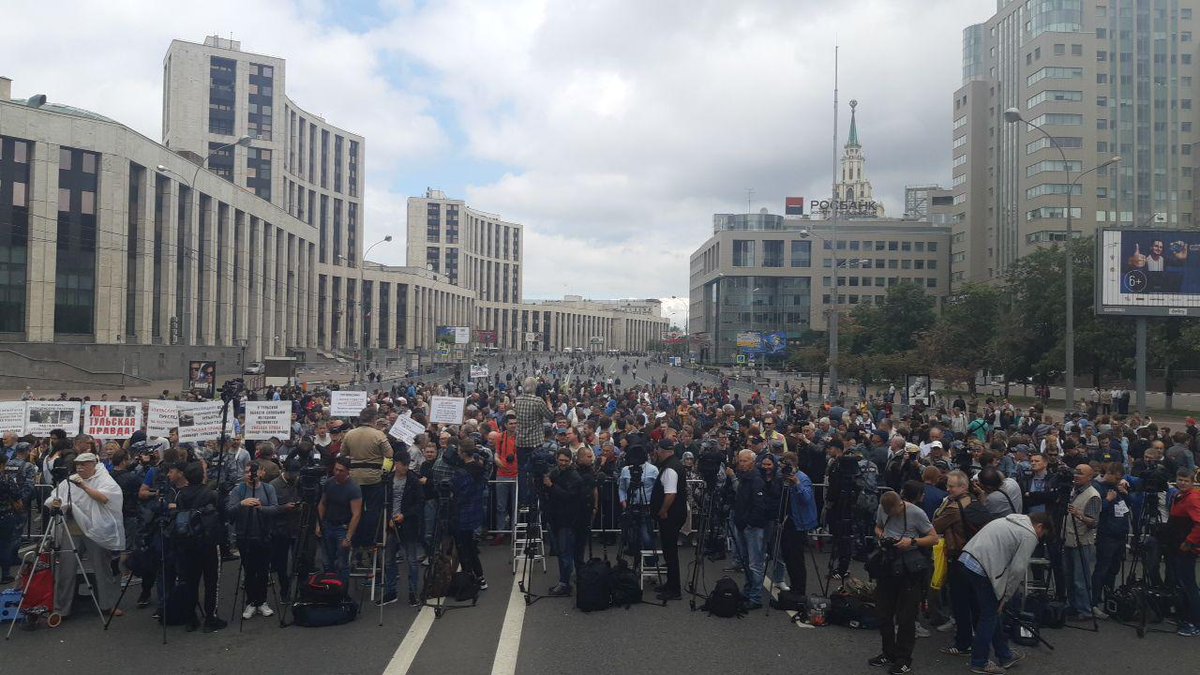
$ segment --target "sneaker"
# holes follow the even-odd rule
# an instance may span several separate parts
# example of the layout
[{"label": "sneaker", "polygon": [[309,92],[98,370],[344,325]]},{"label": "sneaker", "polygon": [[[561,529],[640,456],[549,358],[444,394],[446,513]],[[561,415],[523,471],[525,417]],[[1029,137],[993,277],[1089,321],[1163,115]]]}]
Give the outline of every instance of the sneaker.
[{"label": "sneaker", "polygon": [[954,632],[956,628],[956,623],[955,619],[951,618],[949,620],[942,624],[938,626],[936,630],[941,633],[947,633]]},{"label": "sneaker", "polygon": [[1010,656],[1006,659],[1000,659],[998,664],[1001,668],[1006,669],[1012,668],[1016,664],[1025,658],[1025,653],[1016,649],[1012,649]]},{"label": "sneaker", "polygon": [[971,656],[971,649],[959,649],[957,646],[951,645],[952,646],[940,648],[939,652],[945,654],[955,656]]},{"label": "sneaker", "polygon": [[487,590],[489,587],[486,578],[479,578],[479,590]]},{"label": "sneaker", "polygon": [[912,667],[906,663],[901,664],[893,664],[888,671],[889,675],[905,675],[913,672]]},{"label": "sneaker", "polygon": [[376,605],[386,605],[391,604],[397,601],[397,594],[394,592],[387,592],[376,601]]},{"label": "sneaker", "polygon": [[1185,637],[1200,637],[1200,627],[1185,623],[1181,623],[1177,631],[1177,635]]},{"label": "sneaker", "polygon": [[231,551],[221,556],[221,562],[228,562],[238,560],[241,556],[236,552]]},{"label": "sneaker", "polygon": [[971,672],[984,675],[1002,675],[1006,672],[1004,668],[990,661],[982,666],[971,666]]},{"label": "sneaker", "polygon": [[1100,619],[1108,619],[1108,614],[1100,606],[1096,606],[1092,608],[1092,614],[1095,618]]},{"label": "sneaker", "polygon": [[925,627],[919,623],[915,623],[915,634],[917,638],[927,638],[931,636],[931,632]]},{"label": "sneaker", "polygon": [[257,609],[260,614],[265,617],[271,617],[275,612],[268,604],[264,603],[259,605]]},{"label": "sneaker", "polygon": [[566,596],[571,594],[570,587],[564,584],[560,583],[553,587],[548,591],[548,595],[553,596]]},{"label": "sneaker", "polygon": [[883,654],[881,654],[868,660],[868,665],[874,667],[882,667],[893,663],[892,659]]},{"label": "sneaker", "polygon": [[[681,600],[682,598],[680,591],[676,590],[665,590],[656,594],[655,597],[659,600],[664,602],[672,600]],[[759,603],[756,608],[762,606]]]},{"label": "sneaker", "polygon": [[211,617],[204,622],[202,630],[203,633],[210,633],[218,631],[227,627],[228,626],[228,622],[217,617]]},{"label": "sneaker", "polygon": [[150,593],[139,595],[136,601],[136,607],[140,609],[148,606],[151,600]]},{"label": "sneaker", "polygon": [[773,584],[774,588],[781,592],[790,592],[791,588],[788,584],[783,582]]},{"label": "sneaker", "polygon": [[409,606],[413,606],[414,607],[419,606],[422,604],[418,598],[416,594],[410,593],[408,597],[408,602]]},{"label": "sneaker", "polygon": [[252,604],[247,604],[242,614],[242,619],[250,619],[256,614],[257,610],[256,606]]}]

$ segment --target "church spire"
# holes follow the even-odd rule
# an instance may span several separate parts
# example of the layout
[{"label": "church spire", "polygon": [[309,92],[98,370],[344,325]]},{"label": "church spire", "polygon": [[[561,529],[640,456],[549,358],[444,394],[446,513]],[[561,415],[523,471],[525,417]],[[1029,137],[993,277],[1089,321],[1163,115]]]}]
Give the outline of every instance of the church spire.
[{"label": "church spire", "polygon": [[851,116],[849,135],[846,147],[860,147],[858,139],[855,112],[856,112],[857,100],[850,100]]}]

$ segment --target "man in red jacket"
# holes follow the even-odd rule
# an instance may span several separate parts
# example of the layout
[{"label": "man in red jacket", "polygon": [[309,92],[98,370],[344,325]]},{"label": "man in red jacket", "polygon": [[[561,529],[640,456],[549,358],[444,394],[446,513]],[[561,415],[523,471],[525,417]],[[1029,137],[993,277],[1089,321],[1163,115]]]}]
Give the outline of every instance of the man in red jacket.
[{"label": "man in red jacket", "polygon": [[1177,634],[1186,637],[1200,637],[1200,591],[1197,587],[1196,572],[1197,556],[1200,552],[1200,491],[1194,490],[1194,478],[1188,470],[1182,469],[1177,472],[1176,483],[1178,491],[1171,508],[1167,527],[1173,540],[1179,542],[1176,550],[1171,551],[1168,560],[1173,569],[1176,582],[1180,587],[1186,600],[1187,612],[1182,614]]}]

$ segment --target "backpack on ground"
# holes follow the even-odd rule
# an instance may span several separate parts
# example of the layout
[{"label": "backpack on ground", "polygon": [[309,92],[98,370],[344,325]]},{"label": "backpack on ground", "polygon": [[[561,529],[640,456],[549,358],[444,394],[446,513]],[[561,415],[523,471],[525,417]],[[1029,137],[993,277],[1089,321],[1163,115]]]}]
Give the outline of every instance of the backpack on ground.
[{"label": "backpack on ground", "polygon": [[166,624],[170,626],[187,625],[196,622],[198,617],[197,608],[197,598],[194,587],[180,580],[171,587],[166,600],[163,618]]},{"label": "backpack on ground", "polygon": [[474,574],[461,569],[452,575],[447,594],[456,601],[463,602],[470,600],[473,604],[477,601],[481,584]]},{"label": "backpack on ground", "polygon": [[703,607],[710,615],[724,618],[743,617],[747,612],[742,608],[743,598],[739,585],[732,578],[725,576],[718,580]]},{"label": "backpack on ground", "polygon": [[338,574],[330,572],[314,573],[309,578],[306,584],[299,589],[300,598],[304,601],[310,603],[336,604],[348,597],[348,589]]},{"label": "backpack on ground", "polygon": [[587,612],[609,609],[611,603],[611,585],[612,569],[609,561],[598,558],[593,558],[580,567],[577,574],[576,607],[582,611]]},{"label": "backpack on ground", "polygon": [[353,599],[345,598],[337,602],[329,603],[307,602],[295,604],[293,608],[294,624],[299,626],[310,627],[320,627],[346,624],[356,619],[360,607]]},{"label": "backpack on ground", "polygon": [[841,593],[835,593],[830,596],[830,605],[826,612],[826,619],[829,624],[849,627],[859,629],[879,629],[879,620],[874,605],[849,594]]},{"label": "backpack on ground", "polygon": [[609,581],[611,606],[628,608],[632,605],[642,602],[643,592],[637,572],[629,566],[628,562],[622,558],[618,558],[616,566],[612,570]]},{"label": "backpack on ground", "polygon": [[427,598],[446,597],[450,592],[454,574],[458,567],[457,553],[452,539],[447,538],[443,543],[434,553],[430,563],[431,567],[425,592]]}]

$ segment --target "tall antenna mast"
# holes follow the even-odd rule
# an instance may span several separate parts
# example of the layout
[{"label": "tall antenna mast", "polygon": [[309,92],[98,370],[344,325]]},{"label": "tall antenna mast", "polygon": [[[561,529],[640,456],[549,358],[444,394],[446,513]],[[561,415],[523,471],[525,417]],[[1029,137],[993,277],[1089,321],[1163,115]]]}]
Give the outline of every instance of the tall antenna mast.
[{"label": "tall antenna mast", "polygon": [[748,215],[752,213],[752,198],[755,192],[754,188],[746,188],[747,196],[747,213]]},{"label": "tall antenna mast", "polygon": [[835,45],[834,79],[833,102],[833,132],[832,175],[833,181],[831,187],[831,202],[837,198],[838,170],[838,114],[839,110],[838,99],[838,56],[839,46]]}]

